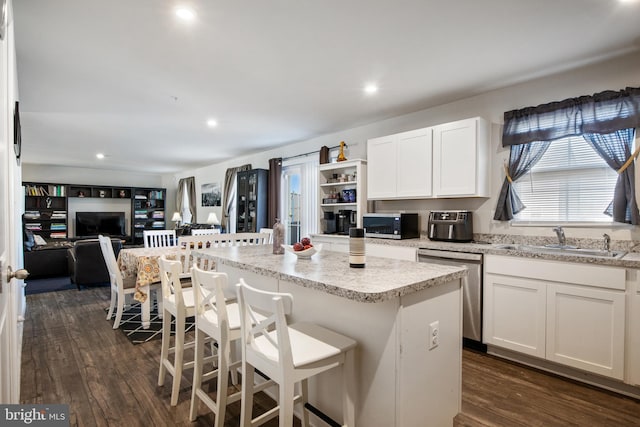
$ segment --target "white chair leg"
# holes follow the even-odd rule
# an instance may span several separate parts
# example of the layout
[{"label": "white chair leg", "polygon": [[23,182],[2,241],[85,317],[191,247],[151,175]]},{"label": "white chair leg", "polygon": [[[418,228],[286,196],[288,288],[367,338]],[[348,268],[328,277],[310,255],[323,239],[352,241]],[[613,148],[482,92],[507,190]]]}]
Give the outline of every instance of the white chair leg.
[{"label": "white chair leg", "polygon": [[294,382],[284,381],[279,386],[279,427],[292,427],[293,423],[293,411],[295,390],[295,386]]},{"label": "white chair leg", "polygon": [[229,371],[229,346],[223,344],[224,348],[219,350],[217,384],[216,410],[214,427],[224,427],[225,415],[227,402],[227,398]]},{"label": "white chair leg", "polygon": [[[238,360],[237,355],[237,349],[234,343],[229,343],[230,349],[228,353],[230,352],[231,361],[236,361]],[[235,368],[230,372],[231,376],[231,383],[234,385],[238,385],[238,375],[237,368]],[[227,366],[230,364],[229,360],[227,360]]]},{"label": "white chair leg", "polygon": [[158,385],[160,386],[164,385],[166,372],[165,360],[167,360],[169,356],[170,337],[171,323],[171,316],[169,313],[165,313],[163,320],[162,329],[162,333],[161,354],[159,371],[158,378]]},{"label": "white chair leg", "polygon": [[176,316],[175,340],[174,365],[174,373],[171,400],[171,406],[175,406],[177,405],[179,390],[184,362],[183,363],[185,327],[185,320],[184,316]]},{"label": "white chair leg", "polygon": [[305,405],[308,401],[308,380],[301,380],[300,386],[301,396],[301,415],[302,413],[301,426],[304,427],[309,427],[309,415]]},{"label": "white chair leg", "polygon": [[112,289],[111,290],[111,298],[109,310],[105,319],[110,320],[113,314],[116,304],[117,296],[117,292]]},{"label": "white chair leg", "polygon": [[113,329],[118,329],[122,316],[124,309],[124,300],[123,295],[117,295],[117,302],[116,317],[113,325]]},{"label": "white chair leg", "polygon": [[356,394],[355,377],[355,359],[354,350],[346,351],[344,364],[342,365],[343,391],[343,425],[349,427],[355,427],[355,398]]},{"label": "white chair leg", "polygon": [[242,366],[242,388],[241,411],[240,427],[251,427],[253,403],[253,401],[254,367],[243,361]]},{"label": "white chair leg", "polygon": [[205,333],[196,328],[195,341],[195,345],[194,366],[192,386],[192,391],[190,407],[190,413],[189,418],[191,422],[196,421],[199,402],[199,398],[196,391],[201,389],[203,371],[204,345]]}]

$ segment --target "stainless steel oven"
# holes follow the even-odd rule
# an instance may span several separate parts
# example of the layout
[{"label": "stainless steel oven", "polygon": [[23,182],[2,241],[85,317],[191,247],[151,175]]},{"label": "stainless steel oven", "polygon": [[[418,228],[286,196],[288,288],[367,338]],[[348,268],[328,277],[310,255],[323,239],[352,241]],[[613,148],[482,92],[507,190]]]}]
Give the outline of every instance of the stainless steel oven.
[{"label": "stainless steel oven", "polygon": [[482,268],[483,254],[427,249],[418,249],[418,250],[418,258],[419,262],[424,262],[467,267],[468,271],[468,277],[462,282],[463,298],[463,337],[466,345],[484,350],[482,343],[482,300],[483,288],[482,281],[483,275]]}]

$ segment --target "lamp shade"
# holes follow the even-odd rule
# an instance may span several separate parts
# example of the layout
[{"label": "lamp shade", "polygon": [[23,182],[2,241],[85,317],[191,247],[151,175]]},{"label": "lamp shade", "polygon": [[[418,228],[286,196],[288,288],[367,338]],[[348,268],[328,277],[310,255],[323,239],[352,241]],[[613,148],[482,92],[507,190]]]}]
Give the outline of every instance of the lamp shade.
[{"label": "lamp shade", "polygon": [[182,220],[181,216],[179,212],[174,212],[171,221],[177,222],[175,221],[180,221]]},{"label": "lamp shade", "polygon": [[220,225],[220,222],[215,212],[210,212],[206,221],[207,224],[218,225]]}]

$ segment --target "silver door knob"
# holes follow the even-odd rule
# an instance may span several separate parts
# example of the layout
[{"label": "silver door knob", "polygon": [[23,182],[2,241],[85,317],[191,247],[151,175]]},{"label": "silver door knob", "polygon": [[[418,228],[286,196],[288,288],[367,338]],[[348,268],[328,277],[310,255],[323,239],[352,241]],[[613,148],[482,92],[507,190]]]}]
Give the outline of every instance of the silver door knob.
[{"label": "silver door knob", "polygon": [[10,266],[7,269],[7,281],[9,281],[14,278],[19,279],[17,280],[22,280],[26,279],[29,275],[28,271],[24,269],[19,269],[14,272]]}]

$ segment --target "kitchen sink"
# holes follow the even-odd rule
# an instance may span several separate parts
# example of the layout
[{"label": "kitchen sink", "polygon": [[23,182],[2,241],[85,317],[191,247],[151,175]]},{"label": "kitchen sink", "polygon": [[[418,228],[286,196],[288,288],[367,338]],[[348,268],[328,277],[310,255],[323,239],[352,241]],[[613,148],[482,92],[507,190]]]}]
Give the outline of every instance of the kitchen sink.
[{"label": "kitchen sink", "polygon": [[554,245],[542,246],[518,244],[502,244],[494,246],[498,249],[514,250],[530,252],[534,252],[564,255],[571,255],[608,258],[615,259],[621,258],[627,253],[623,251],[608,251],[600,249],[577,248],[570,246],[564,246]]}]

